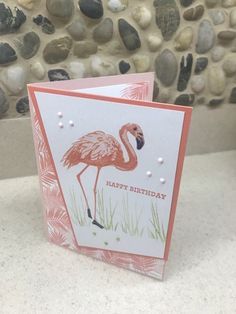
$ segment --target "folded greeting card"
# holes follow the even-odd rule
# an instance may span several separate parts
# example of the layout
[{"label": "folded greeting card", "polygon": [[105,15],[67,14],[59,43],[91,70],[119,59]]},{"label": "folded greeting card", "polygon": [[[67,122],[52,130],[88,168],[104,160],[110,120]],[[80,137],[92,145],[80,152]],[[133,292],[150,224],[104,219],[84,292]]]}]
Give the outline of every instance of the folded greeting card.
[{"label": "folded greeting card", "polygon": [[46,225],[49,239],[55,243],[107,262],[160,279],[163,278],[164,267],[168,256],[187,138],[192,108],[151,102],[154,77],[152,73],[144,73],[102,78],[93,78],[28,85],[34,138]]}]

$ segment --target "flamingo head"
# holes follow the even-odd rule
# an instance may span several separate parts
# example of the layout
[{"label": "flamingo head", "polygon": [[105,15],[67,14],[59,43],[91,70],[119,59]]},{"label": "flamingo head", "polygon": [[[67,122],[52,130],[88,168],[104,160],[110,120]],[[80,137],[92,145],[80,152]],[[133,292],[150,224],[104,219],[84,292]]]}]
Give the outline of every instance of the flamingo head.
[{"label": "flamingo head", "polygon": [[144,142],[144,137],[143,132],[141,128],[138,124],[133,124],[129,123],[127,126],[127,131],[131,133],[135,138],[137,143],[137,148],[138,150],[142,149],[143,145],[144,147],[145,140]]}]

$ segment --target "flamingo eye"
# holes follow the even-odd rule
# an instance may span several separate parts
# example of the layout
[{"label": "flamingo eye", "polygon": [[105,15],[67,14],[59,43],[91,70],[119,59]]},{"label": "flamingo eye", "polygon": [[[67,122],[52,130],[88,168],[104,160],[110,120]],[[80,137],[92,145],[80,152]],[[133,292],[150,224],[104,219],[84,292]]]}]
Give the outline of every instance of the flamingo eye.
[{"label": "flamingo eye", "polygon": [[137,131],[137,127],[134,127],[133,130],[136,131]]}]

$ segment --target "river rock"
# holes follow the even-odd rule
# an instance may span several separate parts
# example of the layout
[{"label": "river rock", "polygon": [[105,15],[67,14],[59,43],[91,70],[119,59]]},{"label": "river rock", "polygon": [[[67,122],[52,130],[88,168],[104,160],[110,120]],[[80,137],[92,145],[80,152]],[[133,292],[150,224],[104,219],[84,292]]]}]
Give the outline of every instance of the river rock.
[{"label": "river rock", "polygon": [[193,58],[192,54],[188,54],[186,58],[183,56],[181,60],[180,66],[180,70],[177,87],[178,91],[184,91],[187,87],[188,82],[190,78],[192,69],[193,62]]},{"label": "river rock", "polygon": [[113,40],[109,42],[107,47],[107,51],[109,51],[109,54],[112,55],[116,56],[117,55],[123,54],[125,53],[125,49],[121,42],[117,40]]},{"label": "river rock", "polygon": [[73,54],[79,58],[88,58],[90,55],[95,54],[97,53],[98,47],[96,43],[91,41],[80,41],[82,42],[75,43],[74,47]]},{"label": "river rock", "polygon": [[196,75],[198,76],[193,76],[191,80],[191,87],[193,91],[193,92],[198,93],[202,92],[204,90],[205,86],[205,79],[203,75]]},{"label": "river rock", "polygon": [[111,18],[106,18],[94,29],[93,34],[93,38],[96,42],[101,43],[105,43],[111,40],[113,35],[113,22]]},{"label": "river rock", "polygon": [[148,47],[151,52],[155,52],[156,51],[161,47],[162,43],[162,38],[159,36],[155,34],[149,34],[147,37],[147,41]]},{"label": "river rock", "polygon": [[16,60],[17,58],[16,52],[15,51],[8,43],[4,43],[0,42],[0,65],[5,65],[10,63]]},{"label": "river rock", "polygon": [[222,0],[222,5],[224,8],[228,8],[236,6],[236,0]]},{"label": "river rock", "polygon": [[86,26],[82,19],[76,19],[66,28],[71,37],[76,41],[79,41],[85,39],[86,35]]},{"label": "river rock", "polygon": [[170,40],[177,30],[179,26],[180,22],[180,15],[178,7],[175,0],[154,0],[154,6],[156,10],[156,23],[159,28],[161,31],[163,37],[166,41]]},{"label": "river rock", "polygon": [[141,47],[141,43],[138,32],[137,31],[134,27],[125,20],[123,19],[119,19],[118,23],[119,33],[123,42],[125,47],[130,51],[136,50],[137,49]]},{"label": "river rock", "polygon": [[18,39],[16,42],[16,44],[19,50],[21,57],[23,57],[25,59],[29,59],[33,57],[37,52],[40,46],[40,37],[34,32],[29,32],[24,35],[22,39]]},{"label": "river rock", "polygon": [[161,81],[163,85],[168,86],[170,86],[174,81],[177,75],[178,68],[178,64],[175,56],[171,50],[167,49],[166,49],[156,58],[155,63],[155,69],[157,77]]},{"label": "river rock", "polygon": [[5,70],[0,73],[0,78],[3,83],[5,86],[9,91],[11,93],[14,95],[16,95],[20,93],[25,87],[26,83],[26,78],[27,74],[25,69],[23,66],[19,65],[14,65],[7,67]]},{"label": "river rock", "polygon": [[232,103],[236,104],[236,87],[234,87],[231,92],[230,99],[229,97],[229,102]]},{"label": "river rock", "polygon": [[68,69],[71,75],[71,78],[75,79],[79,78],[83,78],[85,75],[85,67],[84,63],[76,61],[73,61],[68,64]]},{"label": "river rock", "polygon": [[9,103],[6,96],[4,91],[3,91],[1,87],[0,88],[0,118],[1,116],[1,115],[7,112],[9,108]]},{"label": "river rock", "polygon": [[208,63],[208,58],[206,57],[201,57],[197,58],[194,72],[195,74],[199,74],[201,72],[207,67]]},{"label": "river rock", "polygon": [[219,0],[205,0],[206,5],[208,8],[212,8],[216,6],[219,2]]},{"label": "river rock", "polygon": [[222,104],[224,100],[224,98],[214,98],[210,100],[208,104],[208,106],[214,108]]},{"label": "river rock", "polygon": [[165,88],[161,88],[159,91],[159,93],[157,97],[157,101],[163,103],[168,103],[170,99],[171,95],[171,90],[168,88],[169,89]]},{"label": "river rock", "polygon": [[52,69],[48,71],[48,77],[50,81],[58,81],[69,80],[70,78],[68,73],[63,69]]},{"label": "river rock", "polygon": [[17,101],[16,106],[16,111],[21,114],[26,114],[29,110],[29,101],[28,96],[26,96],[21,98]]},{"label": "river rock", "polygon": [[33,18],[33,22],[37,25],[42,27],[42,29],[43,33],[48,34],[53,34],[55,31],[55,27],[52,23],[48,18],[43,16],[40,13],[39,15]]},{"label": "river rock", "polygon": [[228,42],[228,41],[232,41],[235,37],[236,39],[236,31],[232,30],[222,30],[224,31],[220,31],[217,36],[220,40]]},{"label": "river rock", "polygon": [[235,8],[231,10],[230,15],[230,27],[235,28],[236,28],[236,8]]},{"label": "river rock", "polygon": [[37,79],[42,80],[45,76],[46,71],[42,64],[38,61],[34,62],[30,65],[30,70],[31,72]]},{"label": "river rock", "polygon": [[53,16],[63,19],[67,20],[70,19],[74,11],[74,1],[72,0],[46,0],[46,6],[49,13]]},{"label": "river rock", "polygon": [[184,7],[186,7],[190,6],[193,2],[195,0],[180,0],[180,4]]},{"label": "river rock", "polygon": [[37,1],[38,3],[38,0],[37,0],[17,0],[17,2],[20,6],[24,8],[24,9],[31,10],[33,9]]},{"label": "river rock", "polygon": [[128,0],[108,0],[108,1],[107,5],[109,10],[113,12],[113,13],[120,12],[126,9],[128,5]]},{"label": "river rock", "polygon": [[231,76],[233,76],[236,72],[236,58],[235,54],[230,54],[232,55],[227,55],[227,56],[223,63],[223,69],[226,75],[230,77]]},{"label": "river rock", "polygon": [[124,74],[128,72],[130,68],[130,64],[127,62],[123,60],[122,59],[119,63],[119,70],[121,74]]},{"label": "river rock", "polygon": [[175,49],[178,51],[183,51],[188,49],[192,43],[193,39],[193,31],[192,27],[184,27],[186,28],[182,29],[175,39]]},{"label": "river rock", "polygon": [[176,98],[175,103],[177,105],[189,106],[193,105],[193,104],[195,100],[195,95],[193,94],[182,94],[180,95]]},{"label": "river rock", "polygon": [[213,94],[217,96],[221,95],[224,91],[226,86],[226,82],[225,75],[223,71],[220,67],[216,66],[211,66],[208,71],[208,85],[211,92]]},{"label": "river rock", "polygon": [[82,13],[86,16],[93,19],[100,19],[103,15],[104,11],[103,9],[103,5],[101,0],[79,0],[78,5],[79,3],[79,7]]},{"label": "river rock", "polygon": [[225,52],[226,52],[224,47],[220,46],[215,46],[211,51],[211,55],[212,61],[217,62],[224,58]]},{"label": "river rock", "polygon": [[91,58],[91,67],[93,76],[101,76],[116,75],[117,73],[116,67],[111,62],[103,60],[99,57],[95,56]]},{"label": "river rock", "polygon": [[196,52],[200,54],[206,53],[207,52],[213,47],[215,40],[215,33],[211,23],[207,20],[203,20],[200,24],[198,32],[198,36],[196,46]]},{"label": "river rock", "polygon": [[72,40],[70,37],[66,36],[58,39],[55,39],[49,42],[46,46],[43,51],[43,57],[46,63],[47,62],[49,64],[54,64],[65,60],[67,57],[69,53],[72,46]]},{"label": "river rock", "polygon": [[149,9],[148,9],[144,6],[136,6],[132,11],[132,16],[133,18],[142,29],[146,29],[150,24],[152,19],[152,14]]},{"label": "river rock", "polygon": [[138,54],[134,56],[133,57],[132,59],[137,73],[139,73],[148,72],[148,71],[150,68],[150,59],[148,55],[144,55]]},{"label": "river rock", "polygon": [[212,20],[212,21],[214,25],[218,25],[224,23],[225,19],[225,14],[222,10],[218,10],[217,9],[213,10],[209,10],[209,15]]},{"label": "river rock", "polygon": [[0,35],[5,34],[13,33],[17,31],[26,20],[26,16],[23,11],[19,10],[16,6],[15,11],[16,12],[15,17],[13,14],[10,8],[3,3],[0,3]]},{"label": "river rock", "polygon": [[186,10],[183,14],[184,19],[188,21],[194,21],[198,20],[203,16],[204,12],[204,6],[202,5],[197,5],[197,6]]}]

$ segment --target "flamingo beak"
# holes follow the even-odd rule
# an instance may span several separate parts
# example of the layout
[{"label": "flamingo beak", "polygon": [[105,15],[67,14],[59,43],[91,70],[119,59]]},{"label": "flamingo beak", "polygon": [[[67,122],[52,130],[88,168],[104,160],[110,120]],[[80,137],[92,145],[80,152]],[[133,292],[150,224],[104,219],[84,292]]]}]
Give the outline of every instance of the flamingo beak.
[{"label": "flamingo beak", "polygon": [[137,148],[139,150],[143,148],[141,147],[143,147],[145,142],[144,139],[143,134],[138,134],[137,138],[136,136]]}]

